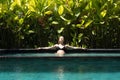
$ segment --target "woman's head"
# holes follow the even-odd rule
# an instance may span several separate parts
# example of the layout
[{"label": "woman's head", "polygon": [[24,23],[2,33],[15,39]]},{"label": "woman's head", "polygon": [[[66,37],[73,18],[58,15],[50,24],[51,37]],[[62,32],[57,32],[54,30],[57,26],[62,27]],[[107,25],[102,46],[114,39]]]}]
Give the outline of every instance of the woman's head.
[{"label": "woman's head", "polygon": [[63,44],[64,42],[64,37],[62,36],[60,36],[58,40],[58,44]]}]

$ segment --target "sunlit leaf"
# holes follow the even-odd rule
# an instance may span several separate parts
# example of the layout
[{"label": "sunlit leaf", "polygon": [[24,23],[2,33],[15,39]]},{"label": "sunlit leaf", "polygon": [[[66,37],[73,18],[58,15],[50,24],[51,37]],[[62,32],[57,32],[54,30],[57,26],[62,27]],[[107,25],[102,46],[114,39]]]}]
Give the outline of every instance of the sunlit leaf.
[{"label": "sunlit leaf", "polygon": [[50,8],[51,4],[55,2],[52,0],[45,0],[43,4],[43,11],[49,8]]},{"label": "sunlit leaf", "polygon": [[85,8],[86,10],[90,10],[88,9],[92,8],[92,1],[90,1]]},{"label": "sunlit leaf", "polygon": [[32,30],[27,31],[30,33],[28,34],[34,33],[34,31]]},{"label": "sunlit leaf", "polygon": [[30,0],[29,2],[29,6],[30,5],[34,7],[36,6],[35,1],[36,0]]},{"label": "sunlit leaf", "polygon": [[107,2],[105,3],[104,4],[101,8],[101,10],[105,9],[106,6],[107,8]]},{"label": "sunlit leaf", "polygon": [[64,29],[63,27],[61,28],[60,29],[59,31],[58,29],[58,33],[62,33]]},{"label": "sunlit leaf", "polygon": [[33,7],[29,5],[28,7],[30,11],[35,12],[35,11],[34,7]]},{"label": "sunlit leaf", "polygon": [[34,0],[30,0],[28,5],[28,9],[31,11],[35,12],[35,9],[36,5]]},{"label": "sunlit leaf", "polygon": [[78,36],[78,42],[81,42],[83,34],[84,33],[80,33]]},{"label": "sunlit leaf", "polygon": [[21,6],[21,0],[15,0],[16,4],[20,6]]},{"label": "sunlit leaf", "polygon": [[13,10],[15,8],[16,4],[16,2],[13,2],[10,6],[10,10]]},{"label": "sunlit leaf", "polygon": [[2,11],[2,4],[0,2],[0,14]]},{"label": "sunlit leaf", "polygon": [[48,15],[52,14],[52,11],[46,11],[45,14]]},{"label": "sunlit leaf", "polygon": [[78,36],[80,39],[83,35],[83,33],[80,33]]},{"label": "sunlit leaf", "polygon": [[81,28],[83,28],[83,24],[85,23],[85,20],[82,20],[81,24],[77,24],[76,27]]},{"label": "sunlit leaf", "polygon": [[72,9],[65,6],[64,8],[69,12],[69,14],[73,15],[73,11],[71,10]]},{"label": "sunlit leaf", "polygon": [[51,46],[55,45],[53,44],[55,43],[49,42],[47,43]]},{"label": "sunlit leaf", "polygon": [[81,12],[79,12],[74,15],[77,17],[79,17],[80,13]]},{"label": "sunlit leaf", "polygon": [[93,21],[94,20],[89,20],[85,25],[84,27],[87,28]]},{"label": "sunlit leaf", "polygon": [[72,7],[74,3],[73,0],[69,0],[68,3],[70,7]]},{"label": "sunlit leaf", "polygon": [[47,0],[47,4],[50,5],[52,1],[51,0]]},{"label": "sunlit leaf", "polygon": [[57,5],[58,4],[54,3],[54,11],[58,12],[57,11]]},{"label": "sunlit leaf", "polygon": [[105,17],[107,13],[107,10],[104,10],[99,14],[103,17]]},{"label": "sunlit leaf", "polygon": [[19,24],[22,24],[24,21],[24,19],[22,18],[20,19],[19,20]]},{"label": "sunlit leaf", "polygon": [[17,6],[15,5],[21,6],[21,0],[14,0],[10,6],[10,9],[12,10]]},{"label": "sunlit leaf", "polygon": [[52,24],[58,24],[58,22],[57,21],[53,21]]},{"label": "sunlit leaf", "polygon": [[62,16],[60,16],[61,19],[67,22],[69,22],[71,21],[67,19]]},{"label": "sunlit leaf", "polygon": [[100,24],[104,24],[106,22],[102,21],[104,22],[100,22]]},{"label": "sunlit leaf", "polygon": [[20,17],[16,16],[15,15],[14,20],[18,20],[19,18]]},{"label": "sunlit leaf", "polygon": [[76,27],[80,28],[82,25],[81,24],[77,24]]},{"label": "sunlit leaf", "polygon": [[63,5],[60,5],[58,9],[59,16],[60,15],[62,15],[64,11],[64,9]]},{"label": "sunlit leaf", "polygon": [[92,35],[96,35],[96,34],[95,30],[92,30]]},{"label": "sunlit leaf", "polygon": [[107,0],[112,4],[113,2],[113,0]]},{"label": "sunlit leaf", "polygon": [[24,39],[24,35],[20,35],[20,39]]},{"label": "sunlit leaf", "polygon": [[88,47],[84,44],[82,44],[82,48],[86,48]]},{"label": "sunlit leaf", "polygon": [[89,5],[89,4],[84,8],[87,10],[90,8]]}]

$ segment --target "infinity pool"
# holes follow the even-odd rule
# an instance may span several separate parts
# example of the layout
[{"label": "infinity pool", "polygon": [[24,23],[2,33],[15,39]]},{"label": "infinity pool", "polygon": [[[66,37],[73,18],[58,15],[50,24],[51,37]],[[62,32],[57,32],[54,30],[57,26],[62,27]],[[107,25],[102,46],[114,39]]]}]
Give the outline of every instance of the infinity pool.
[{"label": "infinity pool", "polygon": [[85,57],[75,58],[76,57],[70,58],[66,57],[66,58],[61,57],[61,58],[41,58],[37,58],[33,57],[35,58],[1,58],[0,61],[0,80],[119,80],[120,78],[120,59],[118,58],[101,58],[103,57],[97,58],[98,57],[90,58]]}]

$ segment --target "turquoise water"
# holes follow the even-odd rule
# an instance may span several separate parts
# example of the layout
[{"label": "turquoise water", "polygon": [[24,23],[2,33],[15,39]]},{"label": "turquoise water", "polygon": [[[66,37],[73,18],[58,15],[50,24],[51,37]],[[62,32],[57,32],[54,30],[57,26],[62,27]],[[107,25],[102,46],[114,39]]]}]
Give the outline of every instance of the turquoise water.
[{"label": "turquoise water", "polygon": [[24,59],[26,58],[17,59],[13,58],[15,59],[0,59],[0,80],[119,80],[120,78],[120,59],[114,58],[65,58],[67,59],[63,58],[30,58]]}]

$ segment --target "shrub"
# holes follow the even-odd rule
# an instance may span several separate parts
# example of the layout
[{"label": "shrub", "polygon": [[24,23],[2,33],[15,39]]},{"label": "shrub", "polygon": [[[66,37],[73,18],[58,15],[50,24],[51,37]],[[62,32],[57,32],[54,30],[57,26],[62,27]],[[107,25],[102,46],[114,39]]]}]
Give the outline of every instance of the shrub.
[{"label": "shrub", "polygon": [[120,31],[120,1],[118,0],[1,0],[0,3],[0,48],[33,48],[41,46],[49,46],[54,44],[57,40],[58,36],[62,35],[66,38],[66,43],[71,45],[74,46],[80,46],[88,48],[119,48],[120,44],[120,39],[119,35]]}]

